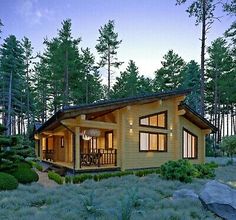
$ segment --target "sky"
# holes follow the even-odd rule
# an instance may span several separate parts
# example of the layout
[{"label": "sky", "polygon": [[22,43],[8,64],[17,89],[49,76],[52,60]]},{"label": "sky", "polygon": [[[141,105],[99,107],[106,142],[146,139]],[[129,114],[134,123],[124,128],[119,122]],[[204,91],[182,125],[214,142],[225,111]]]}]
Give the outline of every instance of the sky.
[{"label": "sky", "polygon": [[[68,18],[72,19],[72,34],[74,38],[82,37],[81,48],[90,47],[98,62],[99,58],[95,48],[99,34],[98,29],[110,20],[115,20],[115,30],[119,35],[119,39],[123,40],[118,51],[118,60],[125,62],[120,69],[122,71],[126,68],[129,60],[134,60],[139,69],[140,74],[153,78],[154,71],[161,67],[161,61],[168,50],[172,49],[182,57],[187,62],[193,59],[200,63],[200,43],[201,26],[195,26],[195,19],[189,17],[185,11],[190,1],[190,0],[184,5],[178,6],[175,5],[175,0],[0,0],[0,18],[4,24],[2,36],[0,44],[3,44],[3,39],[12,34],[21,39],[25,36],[31,40],[35,52],[43,52],[44,49],[43,40],[46,36],[50,39],[56,36],[58,31],[61,27],[61,21]],[[215,21],[208,35],[207,45],[218,37],[222,36],[225,30],[229,27],[233,20],[233,18],[224,14],[219,7],[214,15],[219,16],[225,15],[221,19],[221,22]],[[114,77],[118,75],[119,71],[113,76]]]}]

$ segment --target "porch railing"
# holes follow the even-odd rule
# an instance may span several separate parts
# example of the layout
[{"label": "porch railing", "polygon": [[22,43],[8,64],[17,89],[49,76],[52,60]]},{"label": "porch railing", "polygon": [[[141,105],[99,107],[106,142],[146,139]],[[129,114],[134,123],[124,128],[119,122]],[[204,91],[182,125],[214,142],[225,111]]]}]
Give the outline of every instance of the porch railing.
[{"label": "porch railing", "polygon": [[112,165],[116,166],[117,164],[117,149],[106,149],[108,150],[103,149],[99,149],[95,152],[87,153],[81,153],[80,160],[81,167],[82,166],[95,166],[99,167],[103,165]]},{"label": "porch railing", "polygon": [[53,162],[54,158],[54,150],[43,150],[43,159],[50,160],[52,160]]}]

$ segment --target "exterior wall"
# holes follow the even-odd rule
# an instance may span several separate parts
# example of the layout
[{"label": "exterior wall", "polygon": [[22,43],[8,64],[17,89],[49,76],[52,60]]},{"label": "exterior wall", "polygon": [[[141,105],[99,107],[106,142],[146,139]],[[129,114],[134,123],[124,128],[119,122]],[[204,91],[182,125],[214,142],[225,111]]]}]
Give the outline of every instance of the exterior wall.
[{"label": "exterior wall", "polygon": [[[135,105],[126,107],[122,112],[122,148],[122,155],[121,164],[122,170],[128,169],[139,168],[158,167],[166,161],[175,159],[174,155],[175,151],[174,139],[175,137],[170,135],[170,128],[174,126],[173,121],[174,123],[176,115],[175,112],[175,105],[172,98],[161,102],[159,101],[153,103],[140,105]],[[154,132],[167,133],[167,152],[139,152],[139,131],[145,131]],[[165,111],[167,110],[167,129],[161,129],[139,126],[139,117],[160,112]]]},{"label": "exterior wall", "polygon": [[[182,131],[183,127],[189,130],[193,133],[198,136],[198,159],[191,159],[190,161],[194,163],[203,163],[205,160],[205,136],[204,131],[182,116],[178,116],[178,109],[179,99],[168,99],[161,102],[158,101],[150,104],[145,104],[141,106],[136,105],[127,107],[122,110],[122,119],[120,126],[122,133],[121,147],[117,149],[119,153],[119,150],[121,155],[121,160],[120,164],[122,170],[128,169],[157,167],[170,160],[182,159]],[[167,133],[167,152],[139,152],[139,132],[141,131]],[[167,129],[161,129],[139,126],[139,117],[164,111],[168,110],[167,111]]]},{"label": "exterior wall", "polygon": [[183,141],[183,128],[184,128],[190,131],[198,137],[198,151],[197,149],[198,154],[197,159],[188,159],[193,163],[204,163],[205,161],[205,136],[204,131],[188,120],[186,119],[182,116],[180,116],[180,124],[179,128],[180,132],[180,139],[179,143],[180,143],[179,147],[180,151],[179,154],[179,158],[182,158],[183,152],[182,139]]}]

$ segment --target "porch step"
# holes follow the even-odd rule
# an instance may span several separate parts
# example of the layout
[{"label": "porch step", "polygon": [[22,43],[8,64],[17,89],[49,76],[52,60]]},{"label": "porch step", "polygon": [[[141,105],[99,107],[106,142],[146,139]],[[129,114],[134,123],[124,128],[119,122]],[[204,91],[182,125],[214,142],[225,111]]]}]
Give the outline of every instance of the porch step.
[{"label": "porch step", "polygon": [[46,171],[48,172],[49,171],[53,171],[61,176],[65,176],[67,169],[64,167],[56,165],[50,165],[47,169]]}]

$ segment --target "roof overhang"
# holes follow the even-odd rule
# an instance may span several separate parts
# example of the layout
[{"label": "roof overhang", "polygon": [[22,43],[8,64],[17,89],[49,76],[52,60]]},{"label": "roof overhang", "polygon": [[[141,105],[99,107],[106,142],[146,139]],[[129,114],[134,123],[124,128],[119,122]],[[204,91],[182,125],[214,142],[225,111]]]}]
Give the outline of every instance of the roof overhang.
[{"label": "roof overhang", "polygon": [[198,113],[186,104],[184,103],[182,103],[178,106],[179,110],[184,110],[184,112],[182,116],[184,117],[196,125],[200,128],[206,130],[210,130],[215,133],[218,129],[206,119],[203,117]]}]

